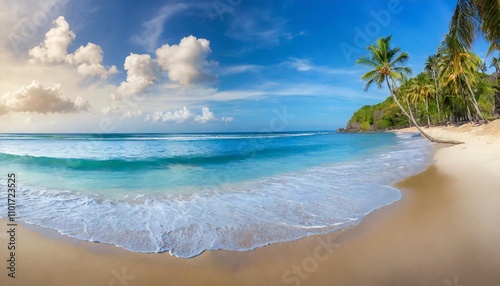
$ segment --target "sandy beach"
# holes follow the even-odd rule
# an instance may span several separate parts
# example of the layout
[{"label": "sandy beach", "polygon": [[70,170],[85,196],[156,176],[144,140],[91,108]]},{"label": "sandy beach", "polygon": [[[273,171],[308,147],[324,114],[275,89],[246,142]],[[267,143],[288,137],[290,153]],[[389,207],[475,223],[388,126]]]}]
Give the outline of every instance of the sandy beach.
[{"label": "sandy beach", "polygon": [[[0,272],[0,285],[373,285],[443,285],[447,286],[500,285],[500,223],[500,120],[487,125],[476,127],[437,127],[426,129],[432,136],[462,141],[461,145],[436,147],[435,163],[422,173],[398,183],[403,195],[402,199],[367,216],[363,222],[353,228],[324,235],[318,235],[291,242],[275,244],[245,252],[223,251],[209,251],[191,259],[179,259],[166,253],[156,254],[133,253],[110,245],[81,241],[64,237],[54,231],[44,230],[32,226],[20,225],[17,230],[16,279],[8,277],[6,268],[7,250],[6,221],[0,221],[0,257],[3,262]],[[415,132],[410,129],[398,132]]]}]

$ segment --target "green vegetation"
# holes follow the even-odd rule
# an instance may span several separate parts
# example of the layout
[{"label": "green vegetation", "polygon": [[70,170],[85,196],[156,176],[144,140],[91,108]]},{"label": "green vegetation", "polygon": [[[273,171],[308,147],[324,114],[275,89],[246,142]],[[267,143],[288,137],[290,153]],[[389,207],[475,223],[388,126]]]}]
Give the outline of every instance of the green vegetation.
[{"label": "green vegetation", "polygon": [[[410,121],[399,108],[392,98],[388,97],[384,102],[374,105],[365,105],[355,112],[347,124],[347,131],[355,132],[378,131],[383,131],[408,127],[410,126]],[[444,93],[444,103],[439,98],[432,97],[427,100],[427,110],[425,105],[425,101],[419,100],[418,94],[407,93],[403,100],[409,99],[407,104],[405,101],[406,110],[411,110],[415,119],[419,125],[429,125],[433,126],[442,124],[468,120],[466,110],[462,110],[455,106],[456,109],[454,114],[452,101],[454,98],[448,94]],[[495,93],[495,81],[496,73],[489,75],[481,73],[475,91],[475,96],[477,100],[479,108],[485,116],[487,120],[492,120],[495,115],[495,105],[494,101]],[[415,79],[411,79],[404,83],[398,90],[405,89]],[[438,102],[441,107],[438,110]]]},{"label": "green vegetation", "polygon": [[354,113],[347,126],[347,129],[351,131],[376,131],[393,129],[398,128],[403,128],[409,126],[409,121],[399,108],[392,98],[389,97],[383,102],[372,106],[366,105]]},{"label": "green vegetation", "polygon": [[420,126],[468,120],[472,123],[485,123],[494,118],[500,116],[500,86],[498,80],[500,59],[493,57],[491,64],[497,71],[492,75],[486,75],[486,63],[470,50],[479,30],[491,44],[488,55],[500,49],[500,2],[496,0],[458,0],[454,13],[450,22],[450,31],[444,38],[436,53],[428,58],[425,64],[425,70],[413,78],[409,78],[411,70],[403,65],[409,60],[409,55],[390,45],[391,37],[381,38],[367,48],[369,55],[358,59],[357,64],[365,66],[370,70],[360,78],[366,81],[365,90],[375,83],[381,89],[385,84],[388,88],[391,96],[382,103],[372,106],[364,106],[354,114],[347,126],[347,131],[371,131],[398,128],[411,124],[417,128],[423,136],[433,142],[460,143],[449,141],[437,140],[428,135]]}]

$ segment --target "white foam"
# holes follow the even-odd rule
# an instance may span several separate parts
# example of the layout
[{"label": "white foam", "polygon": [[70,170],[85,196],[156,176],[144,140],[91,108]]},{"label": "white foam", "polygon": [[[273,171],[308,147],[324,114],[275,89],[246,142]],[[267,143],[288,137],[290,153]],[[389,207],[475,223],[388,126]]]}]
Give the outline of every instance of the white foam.
[{"label": "white foam", "polygon": [[[193,257],[207,250],[223,249],[244,251],[272,243],[293,240],[309,235],[327,232],[359,222],[365,215],[400,198],[400,192],[389,186],[398,180],[421,171],[428,165],[430,147],[421,140],[402,137],[398,146],[382,150],[374,157],[338,164],[320,166],[297,172],[286,173],[232,185],[223,184],[218,189],[205,189],[190,195],[162,195],[140,194],[113,199],[102,196],[93,196],[67,191],[44,189],[27,186],[18,189],[18,212],[22,221],[58,230],[63,234],[81,239],[109,243],[137,252],[157,252],[168,251],[177,257]],[[6,209],[5,191],[0,196],[0,209]],[[0,186],[5,189],[3,181]]]}]

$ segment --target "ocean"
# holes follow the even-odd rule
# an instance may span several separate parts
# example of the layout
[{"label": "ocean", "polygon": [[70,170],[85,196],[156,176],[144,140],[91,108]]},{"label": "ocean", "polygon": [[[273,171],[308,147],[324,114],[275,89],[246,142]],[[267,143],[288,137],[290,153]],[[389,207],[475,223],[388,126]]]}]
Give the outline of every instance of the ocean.
[{"label": "ocean", "polygon": [[431,162],[431,145],[417,134],[372,133],[349,134],[330,132],[290,132],[284,133],[163,134],[0,134],[0,211],[0,218],[7,218],[7,173],[15,173],[17,180],[16,201],[17,220],[55,230],[62,234],[83,240],[113,244],[135,252],[166,252],[184,258],[194,257],[206,250],[222,249],[244,251],[274,243],[293,240],[315,234],[325,233],[357,224],[370,212],[401,199],[401,192],[391,186],[397,181],[423,171]]}]

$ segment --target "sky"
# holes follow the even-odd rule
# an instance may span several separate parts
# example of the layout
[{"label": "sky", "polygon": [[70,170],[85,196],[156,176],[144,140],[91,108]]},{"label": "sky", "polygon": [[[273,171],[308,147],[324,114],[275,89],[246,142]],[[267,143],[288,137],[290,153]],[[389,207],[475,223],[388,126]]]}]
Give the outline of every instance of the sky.
[{"label": "sky", "polygon": [[[447,30],[456,0],[293,0],[223,0],[191,1],[157,0],[143,1],[121,0],[91,0],[87,1],[65,0],[1,0],[0,8],[0,132],[88,132],[92,133],[133,132],[267,132],[317,130],[333,130],[345,126],[354,111],[364,105],[378,103],[389,95],[387,90],[374,87],[365,93],[360,76],[366,71],[355,63],[356,59],[366,54],[366,47],[380,37],[392,35],[392,44],[409,53],[412,59],[407,63],[415,75],[420,72],[427,57],[435,52]],[[473,50],[484,58],[488,45],[479,39]]]}]

